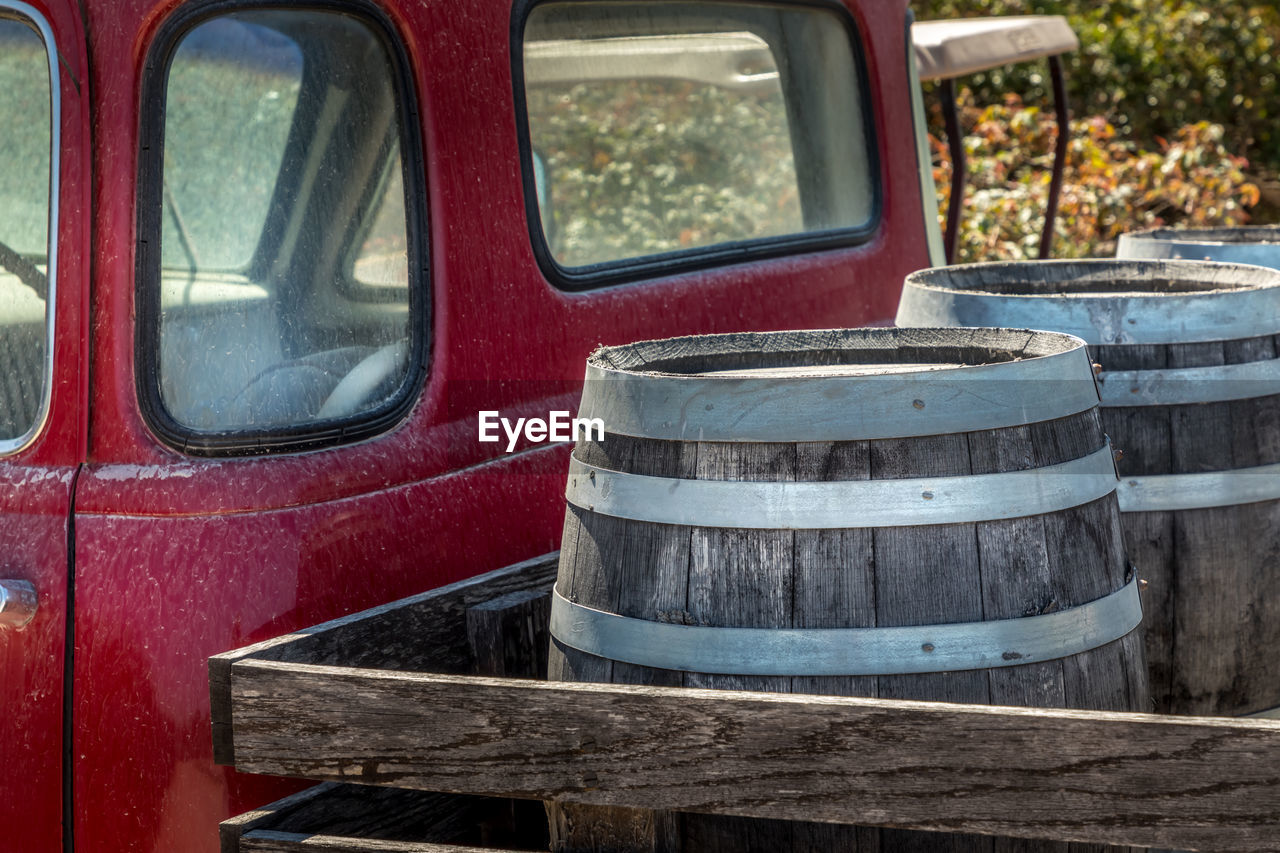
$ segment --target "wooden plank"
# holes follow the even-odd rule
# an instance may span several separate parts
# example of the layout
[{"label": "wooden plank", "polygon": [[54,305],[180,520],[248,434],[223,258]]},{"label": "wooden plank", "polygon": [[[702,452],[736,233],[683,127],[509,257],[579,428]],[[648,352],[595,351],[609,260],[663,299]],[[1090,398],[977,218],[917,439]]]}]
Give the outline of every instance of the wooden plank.
[{"label": "wooden plank", "polygon": [[[1146,585],[1143,594],[1145,648],[1152,710],[1164,713],[1170,706],[1175,678],[1172,621],[1175,569],[1174,535],[1174,514],[1170,512],[1123,513],[1122,522],[1127,553]],[[1105,408],[1101,410],[1103,424],[1115,450],[1122,454],[1117,464],[1122,476],[1161,475],[1172,473],[1172,439],[1169,407],[1155,406]],[[1166,369],[1169,365],[1168,347],[1161,345],[1098,346],[1091,350],[1106,371]]]},{"label": "wooden plank", "polygon": [[[924,625],[983,620],[978,543],[974,523],[881,528],[874,530],[875,599],[879,626]],[[915,439],[871,441],[871,478],[884,479],[908,476],[962,476],[972,474],[968,441],[964,433]],[[960,671],[878,677],[879,696],[887,698],[987,703],[990,699],[987,673],[983,670]]]},{"label": "wooden plank", "polygon": [[430,790],[779,819],[862,824],[1058,840],[1226,851],[1280,851],[1280,721],[1166,717],[1124,713],[982,707],[930,703],[619,685],[573,684],[350,669],[245,659],[233,666],[232,691],[240,770]]},{"label": "wooden plank", "polygon": [[208,662],[214,759],[217,764],[234,765],[235,757],[230,703],[230,668],[237,660],[260,659],[367,666],[392,669],[472,672],[474,662],[466,640],[466,609],[509,593],[535,589],[548,592],[554,582],[558,553],[552,553],[533,559],[276,638],[211,657]]},{"label": "wooden plank", "polygon": [[545,831],[541,821],[541,809],[525,801],[343,784],[325,783],[222,823],[220,831],[222,853],[250,850],[313,849],[321,840],[335,849],[356,850],[456,851],[474,849],[461,845],[486,843],[489,849],[499,849],[497,842],[527,849],[545,849]]},{"label": "wooden plank", "polygon": [[243,837],[238,848],[241,853],[520,853],[512,848],[477,847],[421,842],[408,842],[289,833],[266,830],[258,830],[249,833]]},{"label": "wooden plank", "polygon": [[[381,787],[324,783],[221,824],[224,851],[236,850],[235,839],[254,830],[351,837],[410,839],[441,842],[476,839],[484,826],[504,835],[513,835],[515,822],[510,811],[517,801],[523,811],[528,805],[522,801]],[[527,838],[534,844],[542,840],[540,823]]]},{"label": "wooden plank", "polygon": [[466,628],[468,640],[475,662],[475,674],[505,677],[529,677],[546,679],[547,655],[550,638],[548,627],[550,612],[550,594],[542,590],[526,590],[507,594],[466,610]]},{"label": "wooden plank", "polygon": [[256,810],[245,813],[222,822],[219,827],[220,853],[237,853],[240,849],[240,841],[244,834],[259,828],[272,825],[279,820],[296,812],[308,810],[317,800],[323,800],[325,796],[341,786],[334,783],[325,783],[310,788]]}]

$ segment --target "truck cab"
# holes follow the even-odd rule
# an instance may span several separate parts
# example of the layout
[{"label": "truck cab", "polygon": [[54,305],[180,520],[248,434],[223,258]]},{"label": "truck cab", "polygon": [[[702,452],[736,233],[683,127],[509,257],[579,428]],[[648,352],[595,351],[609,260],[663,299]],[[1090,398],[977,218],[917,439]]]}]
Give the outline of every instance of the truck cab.
[{"label": "truck cab", "polygon": [[480,412],[530,419],[575,409],[586,355],[598,345],[683,334],[888,323],[905,273],[929,265],[933,197],[921,179],[907,2],[659,2],[631,0],[314,0],[304,3],[197,0],[0,0],[0,359],[0,566],[1,850],[215,851],[218,821],[286,794],[290,784],[213,765],[206,657],[554,550],[560,538],[569,444],[525,432],[511,442],[479,440]]}]

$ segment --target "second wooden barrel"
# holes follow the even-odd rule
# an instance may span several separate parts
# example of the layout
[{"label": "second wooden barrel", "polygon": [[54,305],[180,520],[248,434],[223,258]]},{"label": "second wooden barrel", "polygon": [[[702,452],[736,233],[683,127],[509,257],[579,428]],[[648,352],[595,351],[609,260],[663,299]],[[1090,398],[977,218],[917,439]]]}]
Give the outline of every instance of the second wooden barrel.
[{"label": "second wooden barrel", "polygon": [[1124,259],[1177,259],[1214,261],[1257,265],[1280,269],[1280,225],[1205,228],[1201,229],[1159,228],[1120,235],[1116,257]]},{"label": "second wooden barrel", "polygon": [[1252,266],[1187,261],[1101,260],[980,264],[922,271],[907,278],[898,318],[902,324],[933,323],[960,326],[993,323],[1025,323],[1072,333],[1087,340],[1100,372],[1103,424],[1120,452],[1120,499],[1130,555],[1148,582],[1146,635],[1155,708],[1164,713],[1246,715],[1280,706],[1280,397],[1280,273]]},{"label": "second wooden barrel", "polygon": [[[1102,433],[1091,366],[1081,341],[1066,335],[1012,330],[864,329],[690,337],[600,349],[590,357],[580,416],[601,418],[606,436],[576,443],[568,479],[566,519],[552,619],[550,678],[1050,707],[1149,710],[1137,590],[1122,547],[1112,452]],[[827,827],[828,839],[814,848],[894,850],[992,850],[993,840]],[[688,819],[682,831],[686,850],[706,848],[709,818]],[[724,818],[715,832],[737,833]],[[1066,850],[1066,844],[1024,848]],[[775,839],[769,849],[793,849]]]}]

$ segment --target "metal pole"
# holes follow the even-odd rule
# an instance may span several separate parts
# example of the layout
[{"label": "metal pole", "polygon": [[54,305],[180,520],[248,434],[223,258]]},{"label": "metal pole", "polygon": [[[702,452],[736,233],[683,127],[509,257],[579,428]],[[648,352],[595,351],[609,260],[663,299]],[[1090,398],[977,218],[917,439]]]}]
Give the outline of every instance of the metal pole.
[{"label": "metal pole", "polygon": [[1069,108],[1065,85],[1065,79],[1060,57],[1055,55],[1048,59],[1052,81],[1055,103],[1056,119],[1058,128],[1053,169],[1046,212],[1045,222],[1040,244],[1038,258],[1043,259],[1050,258],[1069,142]]},{"label": "metal pole", "polygon": [[957,109],[954,84],[951,78],[940,80],[940,93],[942,101],[942,108],[952,165],[951,186],[944,241],[945,257],[948,264],[954,263],[957,251],[960,222],[966,178],[966,161],[963,136],[961,131]]}]

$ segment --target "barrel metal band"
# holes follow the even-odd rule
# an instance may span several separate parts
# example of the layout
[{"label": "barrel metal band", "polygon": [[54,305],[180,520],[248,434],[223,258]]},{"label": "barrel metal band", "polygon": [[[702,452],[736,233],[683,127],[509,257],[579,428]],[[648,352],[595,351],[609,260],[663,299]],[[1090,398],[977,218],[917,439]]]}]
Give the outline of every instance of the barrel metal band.
[{"label": "barrel metal band", "polygon": [[1124,637],[1140,624],[1142,614],[1136,579],[1120,589],[1092,602],[1052,613],[991,621],[903,627],[844,628],[741,628],[680,625],[619,616],[569,601],[554,589],[549,630],[560,643],[603,658],[662,669],[716,674],[801,676],[886,675],[952,671],[1012,666],[1058,659],[1093,649]]},{"label": "barrel metal band", "polygon": [[1280,394],[1280,358],[1254,362],[1186,368],[1103,372],[1098,376],[1102,407],[1111,407],[1176,405],[1240,400]]},{"label": "barrel metal band", "polygon": [[601,419],[608,433],[664,440],[742,442],[838,441],[917,437],[1021,426],[1074,415],[1098,405],[1097,391],[1089,358],[1083,347],[1014,362],[886,374],[765,377],[636,374],[588,364],[579,417]]},{"label": "barrel metal band", "polygon": [[1280,499],[1280,463],[1254,467],[1208,472],[1127,477],[1120,481],[1117,491],[1121,512],[1170,511],[1232,506]]},{"label": "barrel metal band", "polygon": [[1276,316],[1280,315],[1280,286],[1184,293],[1094,296],[1084,295],[1032,296],[960,291],[925,286],[908,280],[904,286],[897,319],[898,325],[955,327],[1008,326],[1050,329],[1079,337],[1092,345],[1147,344],[1169,344],[1234,340],[1272,335],[1277,332]]},{"label": "barrel metal band", "polygon": [[1246,264],[1280,269],[1280,245],[1274,241],[1275,232],[1271,231],[1271,241],[1260,239],[1255,242],[1239,242],[1213,239],[1207,235],[1199,240],[1189,234],[1182,238],[1173,234],[1157,235],[1130,234],[1120,235],[1116,258],[1132,259],[1204,260],[1240,264]]},{"label": "barrel metal band", "polygon": [[565,496],[570,504],[607,516],[666,524],[726,528],[775,529],[819,529],[910,526],[988,521],[1049,513],[1089,503],[1112,493],[1118,486],[1110,444],[1089,455],[1057,465],[1011,472],[963,476],[860,481],[780,482],[693,480],[632,474],[596,467],[572,457]]}]

